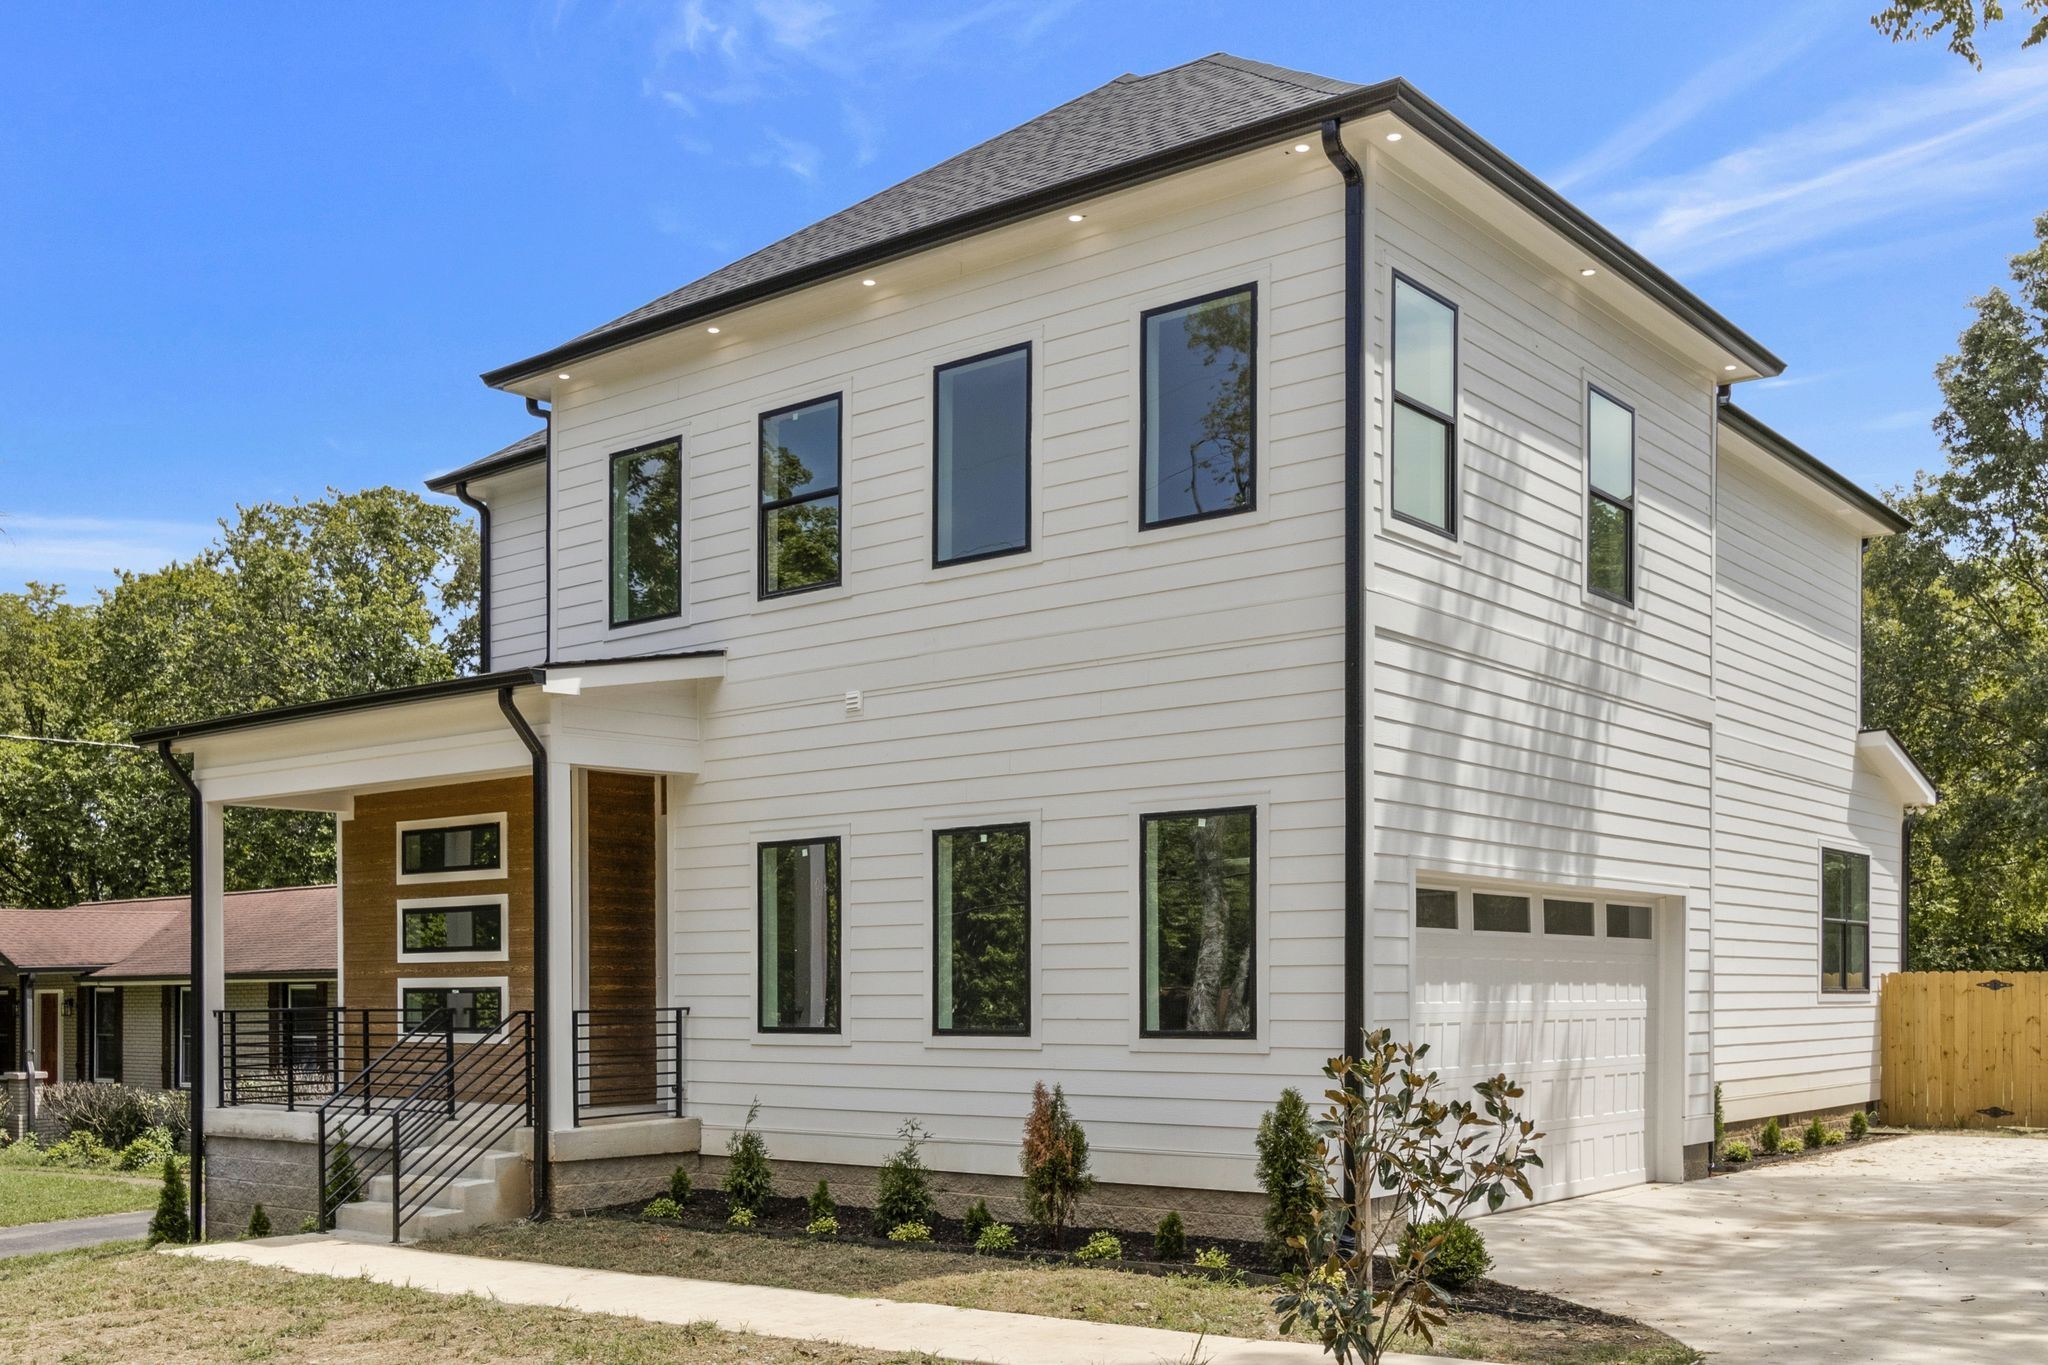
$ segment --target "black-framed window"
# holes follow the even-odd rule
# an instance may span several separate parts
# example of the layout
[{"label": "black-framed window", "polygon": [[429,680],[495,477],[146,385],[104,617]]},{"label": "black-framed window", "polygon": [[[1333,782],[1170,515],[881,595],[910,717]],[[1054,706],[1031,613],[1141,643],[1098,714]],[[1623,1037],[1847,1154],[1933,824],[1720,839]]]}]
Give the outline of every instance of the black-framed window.
[{"label": "black-framed window", "polygon": [[1458,311],[1454,303],[1398,273],[1393,275],[1392,410],[1390,505],[1394,517],[1448,536],[1456,536],[1458,511],[1457,354]]},{"label": "black-framed window", "polygon": [[1141,527],[1152,528],[1251,510],[1256,499],[1256,284],[1247,284],[1146,311],[1141,316]]},{"label": "black-framed window", "polygon": [[1027,342],[938,366],[934,372],[935,465],[934,486],[934,564],[947,565],[1026,551],[1030,548],[1031,473],[1030,469],[1032,348]]},{"label": "black-framed window", "polygon": [[1031,841],[1028,823],[934,831],[934,1032],[939,1034],[1028,1035],[1031,1028]]},{"label": "black-framed window", "polygon": [[672,438],[612,455],[610,462],[610,623],[615,626],[675,617],[682,609],[681,442]]},{"label": "black-framed window", "polygon": [[1443,888],[1418,887],[1415,892],[1415,920],[1417,927],[1454,930],[1458,928],[1458,893],[1454,890]]},{"label": "black-framed window", "polygon": [[475,823],[404,830],[401,837],[401,874],[409,875],[498,870],[502,864],[502,827],[496,820]]},{"label": "black-framed window", "polygon": [[326,1006],[328,991],[326,983],[285,983],[273,987],[273,999],[285,1012],[285,1051],[292,1066],[302,1068],[318,1067],[327,1054],[327,1039],[329,1016]]},{"label": "black-framed window", "polygon": [[1869,855],[1824,848],[1821,857],[1821,982],[1824,993],[1861,992],[1869,990]]},{"label": "black-framed window", "polygon": [[496,986],[451,986],[422,985],[401,987],[401,1006],[406,1027],[415,1027],[432,1021],[439,1027],[438,1013],[446,1011],[448,1028],[459,1033],[484,1033],[496,1029],[503,1021],[503,988]]},{"label": "black-framed window", "polygon": [[841,582],[841,484],[843,405],[841,395],[836,394],[764,413],[759,417],[760,594],[763,598],[834,586]]},{"label": "black-framed window", "polygon": [[401,909],[402,933],[401,950],[407,953],[437,954],[496,953],[504,948],[503,925],[504,907],[494,902],[469,904],[444,904],[408,906]]},{"label": "black-framed window", "polygon": [[758,1026],[761,1031],[838,1033],[840,1026],[841,848],[837,837],[762,843],[758,852]]},{"label": "black-framed window", "polygon": [[1145,814],[1141,819],[1141,1034],[1145,1036],[1252,1037],[1256,1032],[1256,811],[1251,807]]},{"label": "black-framed window", "polygon": [[92,1076],[95,1080],[120,1081],[123,1068],[123,991],[118,988],[99,987],[90,991],[90,1006],[92,1013]]},{"label": "black-framed window", "polygon": [[1589,384],[1587,397],[1588,495],[1586,561],[1588,588],[1596,594],[1625,603],[1632,603],[1635,526],[1635,414],[1632,408]]}]

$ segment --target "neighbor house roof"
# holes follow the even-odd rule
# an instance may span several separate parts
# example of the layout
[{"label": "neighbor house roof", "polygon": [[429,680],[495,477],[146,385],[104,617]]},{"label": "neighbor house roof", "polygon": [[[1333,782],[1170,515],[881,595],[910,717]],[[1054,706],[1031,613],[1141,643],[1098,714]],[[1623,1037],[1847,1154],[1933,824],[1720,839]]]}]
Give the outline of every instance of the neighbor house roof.
[{"label": "neighbor house roof", "polygon": [[[226,893],[223,898],[225,975],[231,977],[330,976],[336,971],[337,891],[333,884]],[[189,976],[189,898],[181,896],[129,904],[160,906],[168,919],[156,932],[90,975],[94,981],[181,979]]]},{"label": "neighbor house roof", "polygon": [[1877,495],[1863,488],[1733,403],[1724,401],[1719,408],[1722,423],[1828,492],[1864,512],[1895,533],[1909,530],[1913,523]]},{"label": "neighbor house roof", "polygon": [[436,492],[451,493],[461,484],[495,476],[532,464],[544,462],[548,454],[547,429],[542,428],[496,451],[449,472],[428,479],[425,486]]},{"label": "neighbor house roof", "polygon": [[177,916],[169,901],[155,899],[88,904],[62,909],[28,909],[0,908],[0,960],[18,971],[88,970],[115,961],[140,947]]},{"label": "neighbor house roof", "polygon": [[1402,79],[1363,86],[1219,53],[1148,76],[1125,75],[548,351],[485,373],[484,382],[498,387],[841,273],[963,238],[1082,198],[1121,189],[1244,151],[1331,117],[1350,119],[1390,111],[1511,199],[1766,375],[1782,371],[1778,358]]}]

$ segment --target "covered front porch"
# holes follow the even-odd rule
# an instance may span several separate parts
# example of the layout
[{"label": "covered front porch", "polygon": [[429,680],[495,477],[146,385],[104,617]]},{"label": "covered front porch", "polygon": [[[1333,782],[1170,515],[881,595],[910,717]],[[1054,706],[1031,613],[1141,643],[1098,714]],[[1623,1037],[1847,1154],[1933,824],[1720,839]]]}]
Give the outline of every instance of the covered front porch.
[{"label": "covered front porch", "polygon": [[[723,677],[722,655],[690,654],[515,671],[206,723],[147,737],[192,761],[201,966],[194,988],[206,1224],[215,1236],[236,1231],[254,1201],[291,1218],[405,1239],[536,1212],[602,1206],[662,1189],[678,1155],[696,1151],[698,1124],[688,1111],[688,1012],[666,967],[670,804],[698,770],[699,694]],[[331,997],[233,1009],[225,996],[221,878],[227,811],[233,805],[323,811],[337,817],[338,973]]]}]

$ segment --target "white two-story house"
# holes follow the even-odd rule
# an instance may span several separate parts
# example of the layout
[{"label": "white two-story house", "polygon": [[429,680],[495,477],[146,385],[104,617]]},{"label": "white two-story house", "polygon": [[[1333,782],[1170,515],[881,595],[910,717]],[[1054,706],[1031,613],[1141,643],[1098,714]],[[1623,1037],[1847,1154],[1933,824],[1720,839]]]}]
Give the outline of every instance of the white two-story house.
[{"label": "white two-story house", "polygon": [[[1099,1223],[1146,1227],[1167,1207],[1219,1227],[1256,1209],[1252,1138],[1261,1112],[1373,1027],[1424,1040],[1451,1086],[1508,1071],[1546,1134],[1543,1199],[1703,1170],[1718,1083],[1731,1119],[1866,1104],[1878,1095],[1875,986],[1899,958],[1902,817],[1935,795],[1891,737],[1859,728],[1860,547],[1901,518],[1732,405],[1730,388],[1783,368],[1770,352],[1403,81],[1360,86],[1221,55],[1109,84],[580,337],[484,376],[546,421],[521,442],[431,482],[479,510],[488,558],[485,671],[450,683],[175,726],[142,737],[190,763],[203,932],[202,1060],[233,1054],[219,1005],[221,810],[237,803],[332,811],[340,818],[341,948],[331,1100],[283,1114],[203,1081],[216,1228],[297,1157],[309,1174],[348,1133],[373,1197],[325,1214],[400,1233],[429,1230],[492,1159],[558,1209],[636,1196],[700,1148],[710,1168],[749,1108],[790,1179],[858,1185],[918,1117],[948,1198],[1008,1195],[1033,1082],[1061,1083],[1094,1145]],[[415,1148],[464,1156],[420,1175]],[[395,1149],[411,1185],[376,1174]]]}]

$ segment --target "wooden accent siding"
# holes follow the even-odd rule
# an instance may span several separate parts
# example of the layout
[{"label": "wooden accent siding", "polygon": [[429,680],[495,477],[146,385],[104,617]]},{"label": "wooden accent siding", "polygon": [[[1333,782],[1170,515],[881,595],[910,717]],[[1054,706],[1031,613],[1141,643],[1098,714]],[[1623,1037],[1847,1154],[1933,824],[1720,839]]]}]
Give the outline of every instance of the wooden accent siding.
[{"label": "wooden accent siding", "polygon": [[[342,929],[343,995],[338,1004],[388,1010],[397,1006],[399,979],[459,977],[508,978],[507,1013],[533,1008],[533,851],[530,779],[519,777],[357,797],[354,818],[341,822],[343,884]],[[508,876],[401,885],[397,882],[397,824],[408,821],[501,812],[507,815],[503,857]],[[468,960],[451,955],[446,961],[402,963],[398,962],[397,901],[401,899],[506,895],[506,961]]]},{"label": "wooden accent siding", "polygon": [[645,776],[595,771],[587,773],[589,1004],[593,1012],[589,1049],[592,1104],[644,1104],[650,1099],[654,1061],[653,1008],[657,1002],[656,970],[658,949],[657,920],[658,796],[656,780]]}]

